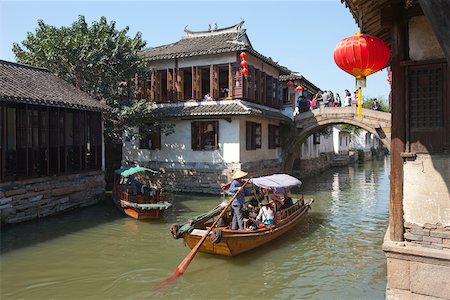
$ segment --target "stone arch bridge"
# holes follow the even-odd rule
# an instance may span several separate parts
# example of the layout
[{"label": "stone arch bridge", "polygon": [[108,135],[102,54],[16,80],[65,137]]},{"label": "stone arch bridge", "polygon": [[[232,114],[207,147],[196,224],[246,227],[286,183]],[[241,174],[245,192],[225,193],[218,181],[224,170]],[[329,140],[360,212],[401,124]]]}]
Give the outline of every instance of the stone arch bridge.
[{"label": "stone arch bridge", "polygon": [[295,156],[295,152],[306,139],[309,136],[331,125],[342,124],[349,124],[357,126],[371,133],[376,137],[390,150],[391,132],[391,114],[386,112],[376,111],[369,109],[362,109],[362,117],[358,117],[356,106],[346,107],[323,107],[322,102],[320,108],[301,113],[295,116],[294,120],[295,124],[295,133],[291,135],[289,142],[284,152],[284,169],[289,172],[292,171]]}]

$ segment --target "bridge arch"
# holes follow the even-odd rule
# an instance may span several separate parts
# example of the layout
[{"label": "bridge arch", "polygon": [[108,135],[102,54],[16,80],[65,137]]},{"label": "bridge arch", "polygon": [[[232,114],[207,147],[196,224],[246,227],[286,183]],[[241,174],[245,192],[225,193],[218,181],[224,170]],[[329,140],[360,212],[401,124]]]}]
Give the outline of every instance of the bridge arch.
[{"label": "bridge arch", "polygon": [[361,128],[371,133],[376,137],[390,150],[391,120],[391,114],[389,113],[365,109],[362,110],[362,117],[358,117],[356,106],[348,107],[324,107],[321,104],[321,108],[301,113],[294,117],[295,128],[294,132],[290,135],[289,143],[283,150],[284,171],[288,172],[292,172],[293,165],[296,153],[300,145],[311,135],[330,125],[345,124],[353,125]]}]

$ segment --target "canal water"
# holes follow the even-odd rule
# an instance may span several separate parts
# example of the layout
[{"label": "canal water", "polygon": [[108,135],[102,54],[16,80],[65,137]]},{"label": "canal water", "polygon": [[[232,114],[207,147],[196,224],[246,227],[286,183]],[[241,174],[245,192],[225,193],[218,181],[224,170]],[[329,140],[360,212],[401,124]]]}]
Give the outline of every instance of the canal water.
[{"label": "canal water", "polygon": [[171,223],[182,223],[187,219],[206,211],[218,204],[220,197],[204,196],[185,194],[173,196],[174,207],[163,221],[137,221],[123,215],[108,200],[98,205],[29,223],[3,227],[1,232],[0,299],[7,299],[264,299],[384,299],[386,283],[386,264],[381,245],[388,223],[389,191],[389,161],[387,160],[331,169],[313,178],[301,178],[303,184],[300,191],[307,198],[314,198],[312,209],[306,220],[292,231],[272,242],[254,251],[232,258],[198,253],[183,276],[167,286],[160,286],[160,282],[170,276],[189,251],[182,241],[173,239],[169,231]]}]

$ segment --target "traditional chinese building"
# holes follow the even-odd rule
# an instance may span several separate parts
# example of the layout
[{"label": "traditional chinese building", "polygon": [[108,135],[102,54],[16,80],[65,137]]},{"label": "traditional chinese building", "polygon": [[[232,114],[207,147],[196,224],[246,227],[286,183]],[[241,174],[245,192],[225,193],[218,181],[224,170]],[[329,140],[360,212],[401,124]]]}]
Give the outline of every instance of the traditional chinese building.
[{"label": "traditional chinese building", "polygon": [[413,1],[383,0],[377,1],[355,0],[342,0],[350,10],[363,32],[380,38],[390,45],[391,50],[392,92],[392,130],[391,135],[390,216],[389,229],[382,246],[387,258],[387,299],[450,299],[450,138],[450,2],[446,0],[427,1],[423,0]]},{"label": "traditional chinese building", "polygon": [[46,69],[0,60],[0,214],[2,223],[12,223],[39,218],[77,207],[89,205],[97,202],[104,192],[104,152],[102,128],[102,113],[105,107],[85,93],[52,74]]},{"label": "traditional chinese building", "polygon": [[[141,98],[153,100],[156,104],[154,114],[175,125],[173,134],[167,136],[156,134],[140,141],[131,140],[124,143],[123,152],[124,160],[133,161],[155,168],[164,168],[167,173],[165,177],[171,179],[176,178],[176,183],[171,186],[171,190],[215,193],[219,191],[219,184],[228,180],[231,172],[241,169],[250,172],[253,176],[281,171],[281,145],[282,125],[291,123],[291,116],[285,116],[281,112],[284,102],[283,95],[287,97],[279,76],[291,74],[289,70],[254,49],[242,25],[243,21],[238,24],[225,28],[216,28],[205,31],[195,32],[185,29],[185,36],[178,42],[144,50],[144,55],[155,68],[149,80],[135,80],[133,89],[141,91]],[[241,53],[245,53],[247,75],[242,72],[242,60]]]}]

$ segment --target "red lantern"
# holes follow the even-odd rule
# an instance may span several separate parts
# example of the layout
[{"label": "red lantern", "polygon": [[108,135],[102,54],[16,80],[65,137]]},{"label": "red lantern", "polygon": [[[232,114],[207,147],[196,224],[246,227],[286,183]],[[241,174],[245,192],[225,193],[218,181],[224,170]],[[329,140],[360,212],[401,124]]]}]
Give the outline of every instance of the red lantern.
[{"label": "red lantern", "polygon": [[361,88],[365,86],[365,81],[366,77],[384,68],[388,62],[390,57],[390,51],[388,45],[378,38],[369,35],[357,33],[356,35],[341,40],[337,45],[334,51],[334,60],[339,67],[346,72],[356,77],[358,93],[358,116],[362,117],[362,93]]},{"label": "red lantern", "polygon": [[300,93],[303,89],[301,86],[297,86],[295,89],[296,91]]},{"label": "red lantern", "polygon": [[243,59],[244,59],[248,56],[247,55],[245,52],[241,52],[240,54],[240,58]]},{"label": "red lantern", "polygon": [[248,74],[248,69],[244,68],[241,70],[241,71],[244,76],[247,76]]},{"label": "red lantern", "polygon": [[337,45],[334,51],[334,59],[337,65],[343,70],[359,79],[375,73],[385,67],[388,62],[390,57],[390,53],[388,45],[378,38],[365,34],[357,34],[357,35],[346,38],[340,41]]},{"label": "red lantern", "polygon": [[243,60],[242,60],[240,64],[241,66],[245,68],[246,66],[247,68],[248,62],[247,61]]},{"label": "red lantern", "polygon": [[288,87],[292,87],[294,84],[292,81],[288,81],[287,84]]}]

